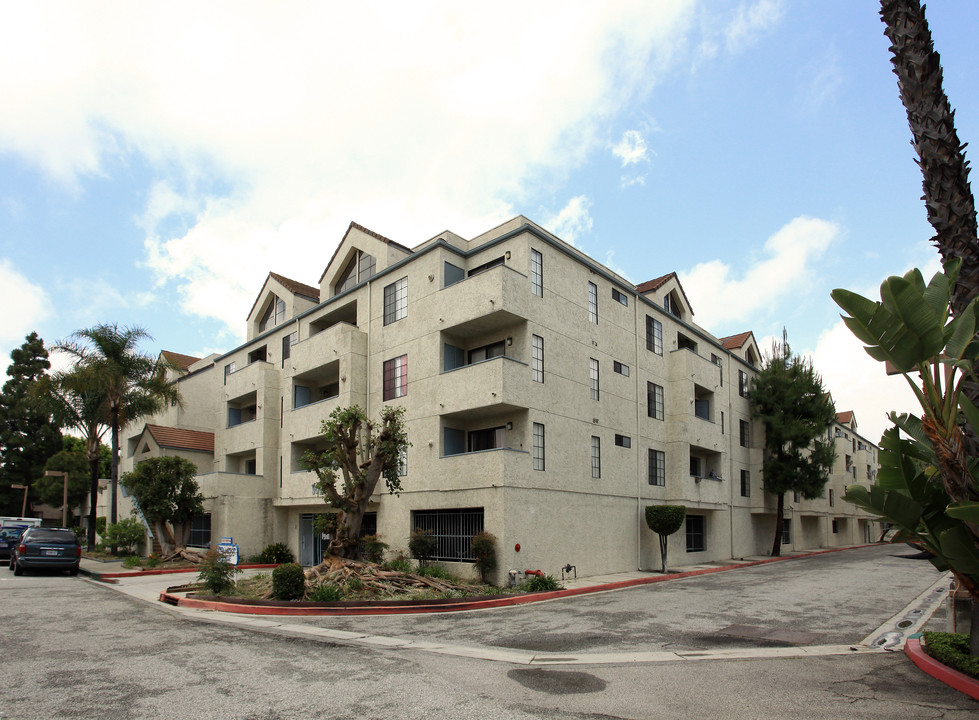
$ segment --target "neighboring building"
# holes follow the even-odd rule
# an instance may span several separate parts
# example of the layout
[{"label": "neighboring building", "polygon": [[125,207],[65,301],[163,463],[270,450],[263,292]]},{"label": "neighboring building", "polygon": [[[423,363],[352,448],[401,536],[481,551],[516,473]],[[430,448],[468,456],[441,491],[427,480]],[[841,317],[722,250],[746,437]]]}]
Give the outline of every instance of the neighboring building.
[{"label": "neighboring building", "polygon": [[[123,432],[123,471],[145,456],[174,453],[196,461],[208,516],[198,526],[198,542],[231,535],[247,556],[276,541],[288,544],[305,565],[319,560],[325,542],[313,532],[313,516],[328,510],[299,462],[304,452],[321,447],[320,424],[334,408],[358,404],[373,418],[384,404],[405,405],[409,447],[402,466],[403,490],[399,498],[377,491],[364,522],[393,548],[404,548],[414,527],[430,528],[439,540],[439,559],[469,563],[469,539],[484,528],[498,538],[501,571],[539,568],[555,575],[568,562],[584,576],[657,566],[658,538],[645,527],[644,507],[655,503],[683,504],[689,509],[685,529],[670,538],[676,564],[762,554],[771,547],[775,502],[762,491],[762,429],[752,418],[746,393],[761,357],[751,332],[719,340],[693,322],[693,311],[675,272],[636,286],[522,216],[469,241],[447,231],[411,250],[352,222],[315,288],[270,272],[247,318],[247,343],[226,354],[198,360],[169,353],[184,403]],[[854,507],[826,500],[806,501],[792,511],[800,530],[788,545],[796,550],[866,540],[871,520]],[[853,455],[876,471],[876,449]]]}]

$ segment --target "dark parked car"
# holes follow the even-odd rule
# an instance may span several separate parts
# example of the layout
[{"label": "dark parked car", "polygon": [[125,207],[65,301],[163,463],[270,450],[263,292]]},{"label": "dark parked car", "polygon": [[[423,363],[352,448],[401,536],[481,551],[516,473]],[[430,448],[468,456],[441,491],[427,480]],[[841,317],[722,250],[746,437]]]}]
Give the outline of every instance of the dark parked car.
[{"label": "dark parked car", "polygon": [[78,573],[82,549],[73,531],[66,529],[32,527],[24,531],[19,540],[13,547],[9,567],[16,575],[22,575],[25,569],[51,569],[68,570],[72,576]]},{"label": "dark parked car", "polygon": [[9,526],[0,529],[0,559],[6,558],[9,559],[14,546],[16,542],[25,528],[23,527],[13,527]]}]

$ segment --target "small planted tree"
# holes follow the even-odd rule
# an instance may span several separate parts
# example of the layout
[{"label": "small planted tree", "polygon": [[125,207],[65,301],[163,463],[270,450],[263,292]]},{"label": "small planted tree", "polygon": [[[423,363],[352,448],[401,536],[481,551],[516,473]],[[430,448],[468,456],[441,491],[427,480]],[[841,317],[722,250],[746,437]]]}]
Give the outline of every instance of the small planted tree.
[{"label": "small planted tree", "polygon": [[420,565],[425,566],[430,559],[436,555],[437,551],[437,542],[431,531],[424,529],[416,529],[410,535],[408,545],[409,551],[412,557],[418,560]]},{"label": "small planted tree", "polygon": [[655,505],[645,507],[645,519],[648,527],[659,536],[659,541],[662,565],[662,573],[668,573],[667,555],[668,551],[668,537],[679,530],[684,521],[686,510],[684,506],[674,505]]},{"label": "small planted tree", "polygon": [[326,443],[326,449],[320,452],[308,451],[303,457],[304,466],[317,474],[316,488],[322,494],[327,505],[335,510],[336,531],[332,535],[327,552],[344,558],[356,559],[359,553],[361,525],[368,502],[382,476],[390,493],[398,494],[402,488],[398,470],[401,453],[409,446],[403,419],[404,407],[385,406],[382,410],[379,424],[371,421],[359,406],[335,409],[322,424],[322,436]]},{"label": "small planted tree", "polygon": [[475,559],[474,565],[479,573],[481,582],[488,583],[490,577],[497,567],[496,537],[487,531],[481,531],[474,536],[471,542],[471,551]]},{"label": "small planted tree", "polygon": [[192,519],[203,512],[203,498],[194,477],[197,471],[196,466],[188,460],[174,456],[152,457],[138,463],[133,471],[123,476],[122,483],[130,492],[146,520],[152,527],[162,547],[164,561],[178,555],[192,561],[198,561],[198,557],[186,551]]}]

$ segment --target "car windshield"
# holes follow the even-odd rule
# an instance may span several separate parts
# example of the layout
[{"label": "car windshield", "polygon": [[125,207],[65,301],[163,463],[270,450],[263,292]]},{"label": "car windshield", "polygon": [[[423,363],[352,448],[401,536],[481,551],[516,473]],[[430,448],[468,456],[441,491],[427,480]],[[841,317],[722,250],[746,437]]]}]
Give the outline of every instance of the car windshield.
[{"label": "car windshield", "polygon": [[76,544],[76,539],[74,533],[63,530],[37,530],[30,533],[24,541],[31,542],[45,543]]}]

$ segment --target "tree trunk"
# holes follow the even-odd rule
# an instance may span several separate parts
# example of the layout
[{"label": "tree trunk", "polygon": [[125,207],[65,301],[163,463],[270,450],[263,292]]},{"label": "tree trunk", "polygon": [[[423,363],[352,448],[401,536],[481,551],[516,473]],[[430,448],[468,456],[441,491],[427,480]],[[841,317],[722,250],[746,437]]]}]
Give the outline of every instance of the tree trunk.
[{"label": "tree trunk", "polygon": [[176,551],[177,545],[169,528],[164,522],[154,520],[153,524],[154,530],[161,547],[161,552],[164,557],[171,555]]},{"label": "tree trunk", "polygon": [[668,535],[659,534],[659,541],[661,554],[662,568],[662,573],[665,574],[668,572],[667,557]]},{"label": "tree trunk", "polygon": [[358,506],[348,511],[338,510],[337,517],[336,532],[328,547],[328,552],[336,556],[354,560],[359,559],[360,533],[365,510],[360,503],[354,503]]},{"label": "tree trunk", "polygon": [[90,473],[90,504],[87,534],[87,548],[90,553],[95,550],[96,540],[97,503],[98,489],[98,474],[99,461],[97,452],[94,457],[90,453],[89,457]]},{"label": "tree trunk", "polygon": [[[119,409],[117,405],[113,405],[111,412],[111,500],[110,524],[117,524],[117,501],[118,475],[119,465],[118,458],[119,436]],[[111,550],[114,555],[117,549],[114,545]]]},{"label": "tree trunk", "polygon": [[776,520],[775,536],[771,556],[774,557],[779,557],[781,548],[783,529],[784,507],[784,493],[778,494]]}]

